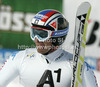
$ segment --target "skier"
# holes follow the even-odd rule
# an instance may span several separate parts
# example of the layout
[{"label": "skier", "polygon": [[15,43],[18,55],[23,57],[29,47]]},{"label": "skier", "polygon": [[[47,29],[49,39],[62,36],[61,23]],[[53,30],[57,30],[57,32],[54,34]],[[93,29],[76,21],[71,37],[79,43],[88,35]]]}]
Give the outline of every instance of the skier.
[{"label": "skier", "polygon": [[[61,49],[61,45],[62,45],[67,35],[69,28],[69,23],[61,13],[55,10],[44,10],[36,14],[32,20],[32,24],[31,28],[30,35],[32,39],[35,43],[36,45],[36,49],[34,48],[32,48],[24,50],[12,55],[7,61],[4,66],[0,71],[0,87],[6,87],[15,77],[19,75],[20,81],[20,87],[70,87],[71,85],[72,70],[73,60],[73,56],[72,54]],[[82,87],[97,87],[96,80],[93,72],[90,68],[88,64],[85,61],[84,65],[82,81]]]}]

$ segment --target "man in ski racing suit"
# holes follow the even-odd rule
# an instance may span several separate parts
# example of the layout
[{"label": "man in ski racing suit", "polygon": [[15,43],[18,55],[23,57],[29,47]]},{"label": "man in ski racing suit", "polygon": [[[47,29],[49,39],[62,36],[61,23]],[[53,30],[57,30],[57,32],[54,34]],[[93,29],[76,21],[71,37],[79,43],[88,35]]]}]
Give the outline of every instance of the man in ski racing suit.
[{"label": "man in ski racing suit", "polygon": [[[44,10],[36,14],[32,20],[32,24],[30,34],[33,41],[34,39],[34,41],[36,45],[36,49],[34,48],[27,49],[16,53],[11,56],[10,57],[7,61],[4,66],[0,71],[0,87],[6,87],[15,77],[19,75],[20,85],[20,87],[69,87],[71,86],[72,70],[73,60],[73,56],[71,53],[67,52],[60,48],[66,37],[68,32],[69,26],[68,22],[61,13],[55,10]],[[85,61],[83,68],[82,87],[97,87],[96,80],[94,74],[87,63]]]}]

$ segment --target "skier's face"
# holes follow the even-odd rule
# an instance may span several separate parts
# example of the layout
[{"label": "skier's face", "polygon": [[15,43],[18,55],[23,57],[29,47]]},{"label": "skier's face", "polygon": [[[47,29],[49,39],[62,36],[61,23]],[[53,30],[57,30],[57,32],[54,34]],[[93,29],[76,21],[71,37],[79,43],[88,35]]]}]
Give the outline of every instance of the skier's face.
[{"label": "skier's face", "polygon": [[43,42],[38,42],[40,41],[36,38],[35,37],[35,42],[37,50],[39,53],[44,54],[46,53],[51,49],[52,45],[51,39],[47,40]]}]

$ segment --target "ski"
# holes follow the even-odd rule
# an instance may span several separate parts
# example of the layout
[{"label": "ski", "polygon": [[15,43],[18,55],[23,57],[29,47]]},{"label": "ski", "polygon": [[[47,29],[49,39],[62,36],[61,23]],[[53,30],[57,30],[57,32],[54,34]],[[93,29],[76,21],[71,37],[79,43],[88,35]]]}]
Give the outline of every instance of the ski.
[{"label": "ski", "polygon": [[88,21],[91,9],[91,5],[87,2],[83,2],[78,8],[76,15],[75,26],[75,31],[74,44],[73,59],[73,70],[71,83],[71,87],[82,87],[82,74],[84,61],[85,53],[86,38],[86,33],[87,29]]}]

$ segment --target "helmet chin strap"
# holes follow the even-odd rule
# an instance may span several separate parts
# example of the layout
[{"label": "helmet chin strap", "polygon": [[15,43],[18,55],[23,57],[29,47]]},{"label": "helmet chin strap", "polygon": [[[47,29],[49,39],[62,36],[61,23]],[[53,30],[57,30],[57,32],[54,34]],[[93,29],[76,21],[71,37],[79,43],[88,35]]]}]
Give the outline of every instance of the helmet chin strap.
[{"label": "helmet chin strap", "polygon": [[59,48],[59,46],[56,46],[52,45],[51,49],[47,52],[42,55],[47,55],[53,52]]}]

